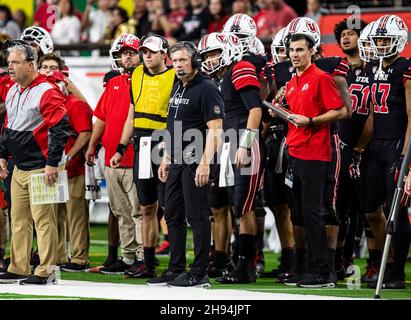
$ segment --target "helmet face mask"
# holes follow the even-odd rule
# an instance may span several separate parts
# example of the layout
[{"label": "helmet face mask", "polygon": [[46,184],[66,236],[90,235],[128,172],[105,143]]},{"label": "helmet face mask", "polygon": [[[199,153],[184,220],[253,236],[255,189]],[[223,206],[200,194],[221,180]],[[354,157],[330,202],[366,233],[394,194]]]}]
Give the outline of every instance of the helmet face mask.
[{"label": "helmet face mask", "polygon": [[[221,69],[230,65],[234,62],[241,60],[243,51],[243,49],[238,37],[231,33],[218,33],[214,32],[203,37],[200,41],[198,45],[198,50],[201,57],[203,61],[201,65],[204,72],[210,75],[213,75]],[[206,54],[215,51],[221,53],[216,57],[204,59]]]},{"label": "helmet face mask", "polygon": [[29,27],[24,30],[20,37],[20,39],[28,42],[34,42],[39,47],[41,52],[43,55],[48,54],[53,52],[54,48],[53,42],[49,33],[44,29],[40,27],[34,26],[33,27]]},{"label": "helmet face mask", "polygon": [[253,19],[249,16],[245,14],[235,14],[226,22],[223,28],[223,33],[232,33],[238,37],[242,45],[243,49],[243,54],[249,51],[251,47],[255,44],[255,40],[257,31],[256,25]]},{"label": "helmet face mask", "polygon": [[371,22],[362,30],[359,37],[357,41],[358,43],[359,54],[361,59],[366,62],[370,62],[372,60],[376,59],[376,56],[375,51],[371,45],[370,34],[371,31],[375,22]]},{"label": "helmet face mask", "polygon": [[[271,51],[272,57],[274,62],[279,62],[287,58],[286,52],[286,48],[284,42],[284,37],[286,30],[286,28],[282,28],[273,38],[271,46]],[[282,49],[283,53],[278,52]]]},{"label": "helmet face mask", "polygon": [[393,15],[386,15],[381,17],[376,21],[371,30],[370,34],[371,46],[374,50],[375,54],[378,58],[388,58],[396,55],[402,52],[407,42],[408,32],[407,26],[401,18],[397,16]]}]

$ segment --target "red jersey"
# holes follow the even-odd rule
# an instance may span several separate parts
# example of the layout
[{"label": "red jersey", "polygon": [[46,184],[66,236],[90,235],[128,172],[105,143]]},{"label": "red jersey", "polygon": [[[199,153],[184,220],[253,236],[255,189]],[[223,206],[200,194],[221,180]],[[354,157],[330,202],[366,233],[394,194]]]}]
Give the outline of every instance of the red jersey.
[{"label": "red jersey", "polygon": [[[321,70],[313,64],[299,76],[295,75],[286,85],[286,100],[292,113],[299,114],[308,117],[315,117],[325,113],[330,110],[339,109],[345,105],[340,95],[334,80],[331,75]],[[289,130],[286,139],[290,155],[303,160],[310,160],[331,161],[330,130],[330,123],[325,124],[311,126],[306,126],[298,128],[289,123]]]},{"label": "red jersey", "polygon": [[[105,165],[110,167],[110,159],[115,153],[118,145],[120,141],[124,124],[127,118],[131,101],[130,96],[130,75],[124,74],[112,78],[108,83],[94,111],[94,115],[99,119],[105,122],[105,129],[102,140],[102,143],[105,149]],[[134,160],[134,152],[131,144],[129,145],[126,150],[122,159],[120,166],[132,169]]]},{"label": "red jersey", "polygon": [[[72,94],[71,94],[66,97],[66,105],[68,117],[70,128],[70,134],[69,139],[65,146],[65,153],[67,154],[75,144],[78,136],[81,132],[92,131],[92,120],[93,112],[90,106],[85,102],[79,99]],[[85,159],[84,150],[81,150],[69,163],[67,167],[68,177],[71,178],[83,175],[85,174],[85,170],[84,165],[86,160]]]}]

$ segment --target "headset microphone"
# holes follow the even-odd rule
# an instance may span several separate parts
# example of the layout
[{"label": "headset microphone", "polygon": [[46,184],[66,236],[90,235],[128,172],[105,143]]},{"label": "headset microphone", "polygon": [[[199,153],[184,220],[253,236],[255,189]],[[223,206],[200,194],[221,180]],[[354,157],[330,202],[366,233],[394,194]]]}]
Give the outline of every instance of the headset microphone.
[{"label": "headset microphone", "polygon": [[178,70],[177,75],[180,77],[186,77],[191,75],[195,72],[192,72],[188,73],[183,70],[179,71]]}]

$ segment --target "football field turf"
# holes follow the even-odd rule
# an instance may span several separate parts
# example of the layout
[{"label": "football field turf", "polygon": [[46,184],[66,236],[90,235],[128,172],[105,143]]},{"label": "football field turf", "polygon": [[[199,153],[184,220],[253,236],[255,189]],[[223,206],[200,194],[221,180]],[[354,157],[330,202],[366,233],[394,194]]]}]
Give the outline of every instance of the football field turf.
[{"label": "football field turf", "polygon": [[[359,298],[372,299],[374,294],[375,289],[368,289],[365,283],[361,284],[361,289],[356,289],[348,288],[346,281],[340,281],[335,289],[307,289],[294,287],[290,287],[276,283],[276,279],[257,279],[257,283],[245,285],[224,285],[217,283],[214,279],[210,279],[212,285],[211,288],[202,290],[210,290],[225,289],[258,292],[262,293],[285,294],[310,295],[349,298]],[[145,285],[146,280],[142,279],[127,279],[120,275],[109,275],[86,273],[87,272],[75,273],[61,272],[61,280],[68,280],[139,285]],[[90,266],[100,265],[105,260],[107,252],[107,227],[104,225],[93,225],[91,229]],[[59,296],[40,296],[41,292],[40,288],[38,288],[39,295],[29,295],[7,292],[7,284],[0,286],[0,299],[85,299],[79,297],[75,294],[71,294],[67,297]],[[402,290],[382,290],[381,299],[411,299],[411,263],[407,263],[407,285],[408,289]],[[279,254],[276,254],[265,250],[266,272],[277,266]],[[188,264],[193,260],[193,247],[191,233],[188,233],[187,252]],[[160,261],[160,265],[157,269],[158,274],[167,268],[168,260],[168,256],[157,256]],[[356,259],[355,263],[360,269],[363,275],[366,263],[366,259]],[[234,295],[231,299],[237,299]],[[130,297],[130,299],[135,299],[135,297]],[[289,299],[293,299],[292,295]]]}]

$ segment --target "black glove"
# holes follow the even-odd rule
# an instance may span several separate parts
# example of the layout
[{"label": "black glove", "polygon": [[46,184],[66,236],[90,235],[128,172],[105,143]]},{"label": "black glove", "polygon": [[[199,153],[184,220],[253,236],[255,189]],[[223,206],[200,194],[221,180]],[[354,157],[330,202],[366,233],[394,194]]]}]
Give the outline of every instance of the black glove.
[{"label": "black glove", "polygon": [[353,151],[351,162],[349,166],[349,174],[351,179],[355,180],[361,177],[360,169],[361,159],[361,153],[357,151]]},{"label": "black glove", "polygon": [[393,164],[390,170],[391,173],[394,173],[394,182],[397,183],[399,177],[402,164],[404,157],[402,154]]},{"label": "black glove", "polygon": [[274,63],[268,63],[270,64],[266,64],[263,69],[263,76],[267,83],[271,84],[274,80]]}]

